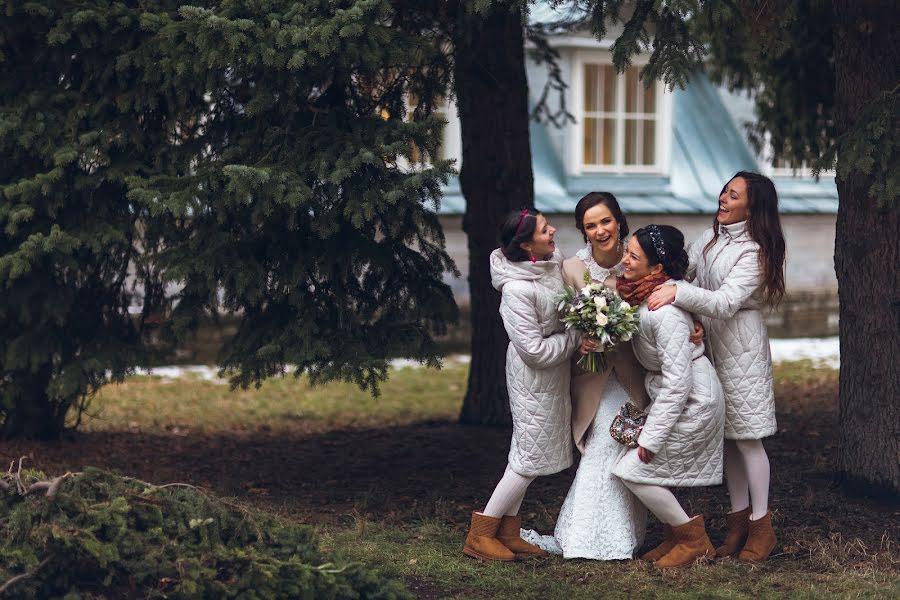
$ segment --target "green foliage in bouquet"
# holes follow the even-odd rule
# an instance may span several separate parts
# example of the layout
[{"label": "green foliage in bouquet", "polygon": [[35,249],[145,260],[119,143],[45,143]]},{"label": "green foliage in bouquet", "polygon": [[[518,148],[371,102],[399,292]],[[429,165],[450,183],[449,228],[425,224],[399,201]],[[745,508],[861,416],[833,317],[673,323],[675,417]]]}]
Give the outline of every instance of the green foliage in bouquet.
[{"label": "green foliage in bouquet", "polygon": [[592,280],[585,272],[585,287],[578,290],[567,285],[558,303],[560,318],[566,325],[567,329],[572,328],[583,333],[585,337],[595,338],[600,344],[600,351],[586,354],[578,361],[578,365],[590,372],[603,372],[607,364],[605,353],[613,349],[617,343],[630,340],[637,329],[638,322],[637,307],[633,307],[623,300],[616,291]]},{"label": "green foliage in bouquet", "polygon": [[[232,504],[187,485],[156,486],[89,467],[83,473],[55,480],[55,488],[36,481],[43,477],[39,472],[23,472],[16,477],[4,476],[0,491],[0,596],[23,598],[227,598],[406,599],[411,597],[400,582],[385,578],[376,571],[354,564],[335,566],[319,551],[312,528]],[[29,488],[36,488],[47,493],[28,493]]]}]

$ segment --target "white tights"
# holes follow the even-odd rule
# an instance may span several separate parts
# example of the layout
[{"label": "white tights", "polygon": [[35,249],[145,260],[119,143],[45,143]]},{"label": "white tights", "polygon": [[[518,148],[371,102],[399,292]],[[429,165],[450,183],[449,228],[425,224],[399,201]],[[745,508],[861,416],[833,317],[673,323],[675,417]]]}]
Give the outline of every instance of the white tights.
[{"label": "white tights", "polygon": [[738,512],[752,506],[751,519],[758,520],[768,512],[768,496],[770,480],[770,464],[761,440],[726,440],[724,450],[724,464],[725,478],[730,500],[732,512]]},{"label": "white tights", "polygon": [[528,487],[535,477],[526,477],[515,473],[508,464],[505,473],[497,485],[482,514],[496,518],[508,515],[513,516],[518,513],[526,491]]},{"label": "white tights", "polygon": [[672,492],[668,488],[661,486],[644,484],[621,480],[628,488],[660,521],[674,527],[682,525],[690,521],[690,517],[685,512]]}]

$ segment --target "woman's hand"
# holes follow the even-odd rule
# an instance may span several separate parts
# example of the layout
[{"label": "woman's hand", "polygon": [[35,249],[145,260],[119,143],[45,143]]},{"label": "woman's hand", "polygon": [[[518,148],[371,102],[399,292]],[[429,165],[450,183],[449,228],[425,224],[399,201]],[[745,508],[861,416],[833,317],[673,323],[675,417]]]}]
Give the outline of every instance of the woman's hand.
[{"label": "woman's hand", "polygon": [[651,311],[656,310],[666,305],[673,303],[676,297],[676,293],[677,289],[675,285],[671,284],[665,284],[663,285],[657,286],[648,299],[648,307]]},{"label": "woman's hand", "polygon": [[690,335],[689,338],[692,343],[696,345],[700,345],[705,336],[705,331],[700,321],[694,319],[693,323],[694,327],[693,331]]},{"label": "woman's hand", "polygon": [[642,446],[638,446],[638,457],[643,463],[648,464],[652,461],[655,455],[654,453],[648,450]]},{"label": "woman's hand", "polygon": [[584,337],[580,349],[580,353],[583,355],[598,351],[600,347],[599,341],[596,338]]}]

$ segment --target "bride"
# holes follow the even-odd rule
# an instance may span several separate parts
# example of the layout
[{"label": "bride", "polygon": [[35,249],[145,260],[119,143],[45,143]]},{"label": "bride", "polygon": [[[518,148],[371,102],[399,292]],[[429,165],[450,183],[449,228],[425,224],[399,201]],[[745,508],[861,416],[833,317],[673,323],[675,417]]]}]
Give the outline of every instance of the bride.
[{"label": "bride", "polygon": [[[608,428],[621,406],[628,400],[641,407],[646,406],[647,399],[643,384],[644,374],[634,356],[630,343],[619,344],[607,358],[609,367],[602,373],[587,373],[574,366],[572,385],[572,430],[575,443],[582,455],[575,478],[561,509],[553,536],[539,536],[531,532],[525,532],[533,543],[567,558],[582,558],[602,560],[630,559],[643,541],[647,515],[646,510],[620,480],[611,474],[612,466],[625,448],[609,435]],[[615,197],[607,192],[590,192],[578,202],[575,209],[576,224],[588,245],[563,263],[563,278],[567,286],[579,288],[585,286],[584,273],[589,273],[592,280],[599,283],[622,274],[623,241],[628,232],[627,222]]]}]

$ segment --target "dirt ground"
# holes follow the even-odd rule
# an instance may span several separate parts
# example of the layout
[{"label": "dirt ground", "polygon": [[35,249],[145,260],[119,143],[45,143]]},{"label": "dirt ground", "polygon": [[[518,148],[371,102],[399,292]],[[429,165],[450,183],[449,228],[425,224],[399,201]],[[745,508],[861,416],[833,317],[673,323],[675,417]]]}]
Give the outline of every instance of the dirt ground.
[{"label": "dirt ground", "polygon": [[[361,514],[374,521],[422,517],[443,520],[463,532],[471,509],[482,507],[505,466],[510,434],[502,429],[458,425],[450,422],[425,422],[405,427],[282,434],[263,431],[199,434],[174,431],[165,435],[130,432],[77,433],[59,442],[20,441],[3,443],[0,457],[8,461],[27,455],[26,465],[53,474],[80,470],[86,465],[100,466],[155,483],[186,482],[206,487],[219,494],[234,496],[314,525],[348,525]],[[863,555],[900,541],[900,502],[851,495],[833,484],[837,432],[836,393],[834,384],[783,388],[779,398],[779,433],[765,442],[772,462],[771,504],[783,544],[775,552],[789,556],[813,552],[816,539],[864,548]],[[526,523],[548,533],[576,470],[572,468],[557,475],[536,480],[522,508]],[[713,517],[710,531],[719,532],[727,505],[725,488],[720,486],[678,492],[691,511]],[[647,538],[648,545],[660,539],[659,527],[654,523]]]}]

